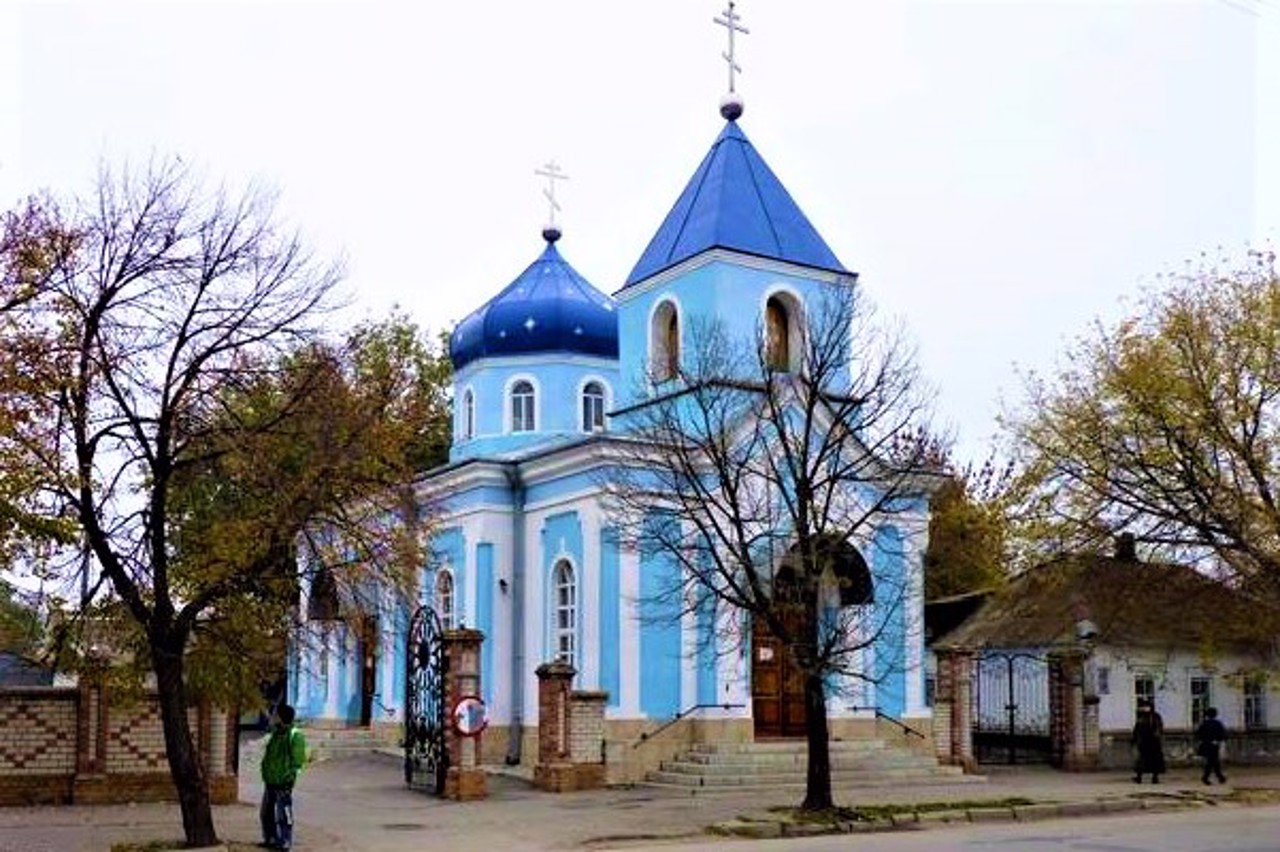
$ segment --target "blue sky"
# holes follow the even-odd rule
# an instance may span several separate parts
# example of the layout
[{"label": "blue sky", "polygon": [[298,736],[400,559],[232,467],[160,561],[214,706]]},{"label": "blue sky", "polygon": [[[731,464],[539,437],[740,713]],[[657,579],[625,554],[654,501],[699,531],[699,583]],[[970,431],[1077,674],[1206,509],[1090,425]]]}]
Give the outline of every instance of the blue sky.
[{"label": "blue sky", "polygon": [[[398,302],[426,327],[447,327],[504,286],[538,255],[545,208],[534,169],[554,156],[572,178],[561,187],[564,256],[602,291],[616,291],[721,126],[716,106],[725,86],[724,31],[710,22],[725,4],[692,0],[544,2],[120,2],[6,4],[0,11],[0,205],[43,187],[68,193],[88,190],[99,162],[177,153],[220,181],[261,179],[281,189],[283,209],[321,253],[346,255],[355,315],[377,315]],[[751,33],[739,40],[744,129],[846,266],[855,270],[885,315],[898,318],[917,343],[924,371],[938,389],[938,421],[956,429],[964,454],[980,455],[1003,397],[1019,397],[1015,367],[1050,370],[1063,345],[1096,317],[1115,317],[1141,288],[1198,253],[1275,239],[1280,225],[1280,0],[1200,0],[1184,2],[831,2],[744,0],[737,7]]]}]

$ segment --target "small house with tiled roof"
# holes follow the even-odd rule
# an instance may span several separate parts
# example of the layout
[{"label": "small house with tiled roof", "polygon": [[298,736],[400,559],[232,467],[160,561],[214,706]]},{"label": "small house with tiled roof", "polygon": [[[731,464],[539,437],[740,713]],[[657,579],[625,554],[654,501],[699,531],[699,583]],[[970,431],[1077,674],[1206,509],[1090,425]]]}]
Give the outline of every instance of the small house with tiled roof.
[{"label": "small house with tiled roof", "polygon": [[940,671],[959,660],[968,667],[971,683],[973,758],[996,762],[1041,755],[1064,765],[1123,767],[1131,765],[1129,740],[1138,700],[1150,699],[1165,722],[1167,755],[1174,761],[1193,758],[1193,733],[1209,706],[1216,707],[1230,734],[1228,761],[1280,760],[1280,668],[1277,653],[1280,622],[1273,609],[1189,566],[1137,560],[1128,542],[1113,556],[1073,555],[1049,561],[1012,579],[1007,588],[991,595],[973,615],[933,644]]}]

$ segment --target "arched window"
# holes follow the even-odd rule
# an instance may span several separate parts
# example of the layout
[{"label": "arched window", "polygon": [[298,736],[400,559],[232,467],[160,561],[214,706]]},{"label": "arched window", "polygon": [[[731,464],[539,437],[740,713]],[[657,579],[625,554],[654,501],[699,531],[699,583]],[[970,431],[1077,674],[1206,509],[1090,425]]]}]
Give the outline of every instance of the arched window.
[{"label": "arched window", "polygon": [[475,404],[473,392],[468,388],[464,394],[463,399],[462,426],[463,440],[472,440],[475,436]]},{"label": "arched window", "polygon": [[529,381],[519,380],[511,387],[511,431],[516,432],[535,431],[535,395],[533,386]]},{"label": "arched window", "polygon": [[604,413],[605,409],[605,393],[602,384],[595,381],[590,381],[582,389],[581,426],[583,432],[592,432],[603,431],[605,427]]},{"label": "arched window", "polygon": [[555,604],[553,640],[557,660],[576,666],[576,636],[577,632],[576,583],[573,567],[569,562],[562,560],[556,564],[554,572]]},{"label": "arched window", "polygon": [[448,570],[440,569],[436,575],[435,588],[435,595],[436,611],[443,629],[448,630],[454,628],[454,610],[455,602],[453,576]]},{"label": "arched window", "polygon": [[336,581],[330,569],[317,561],[313,561],[310,567],[312,571],[307,610],[309,620],[320,621],[331,621],[340,619],[340,601]]},{"label": "arched window", "polygon": [[785,293],[775,293],[766,300],[764,316],[764,341],[766,362],[770,370],[780,372],[794,372],[800,369],[800,329],[801,307],[795,297]]},{"label": "arched window", "polygon": [[666,381],[674,378],[678,375],[680,366],[680,331],[678,314],[674,303],[665,300],[655,310],[651,323],[651,343],[650,364],[654,381]]},{"label": "arched window", "polygon": [[769,369],[786,373],[790,368],[790,333],[788,312],[785,306],[776,295],[767,299],[765,317],[765,331],[766,357]]}]

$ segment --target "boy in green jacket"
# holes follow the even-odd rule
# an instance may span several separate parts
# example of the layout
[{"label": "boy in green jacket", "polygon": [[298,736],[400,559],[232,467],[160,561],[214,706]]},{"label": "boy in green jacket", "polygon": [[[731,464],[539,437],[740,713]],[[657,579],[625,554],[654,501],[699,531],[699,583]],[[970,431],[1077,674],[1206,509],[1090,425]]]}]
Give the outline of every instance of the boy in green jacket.
[{"label": "boy in green jacket", "polygon": [[277,708],[273,718],[272,730],[261,762],[261,772],[264,788],[260,812],[260,819],[264,840],[261,845],[265,848],[291,850],[293,829],[292,790],[298,774],[305,765],[306,755],[305,740],[301,731],[294,727],[295,711],[290,705],[282,703]]}]

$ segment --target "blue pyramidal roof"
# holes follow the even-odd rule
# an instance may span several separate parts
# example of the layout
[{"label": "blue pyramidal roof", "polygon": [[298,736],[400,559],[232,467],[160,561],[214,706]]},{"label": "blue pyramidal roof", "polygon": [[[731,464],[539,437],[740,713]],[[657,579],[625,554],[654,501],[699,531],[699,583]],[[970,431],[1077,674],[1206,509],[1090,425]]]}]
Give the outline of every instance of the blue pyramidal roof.
[{"label": "blue pyramidal roof", "polygon": [[736,123],[728,121],[628,277],[627,287],[708,249],[720,247],[812,267],[847,272]]},{"label": "blue pyramidal roof", "polygon": [[612,299],[594,287],[562,258],[554,244],[559,231],[546,231],[547,245],[541,255],[500,293],[460,322],[450,337],[450,354],[455,370],[481,357],[554,352],[578,353],[613,358],[618,356],[617,320]]}]

